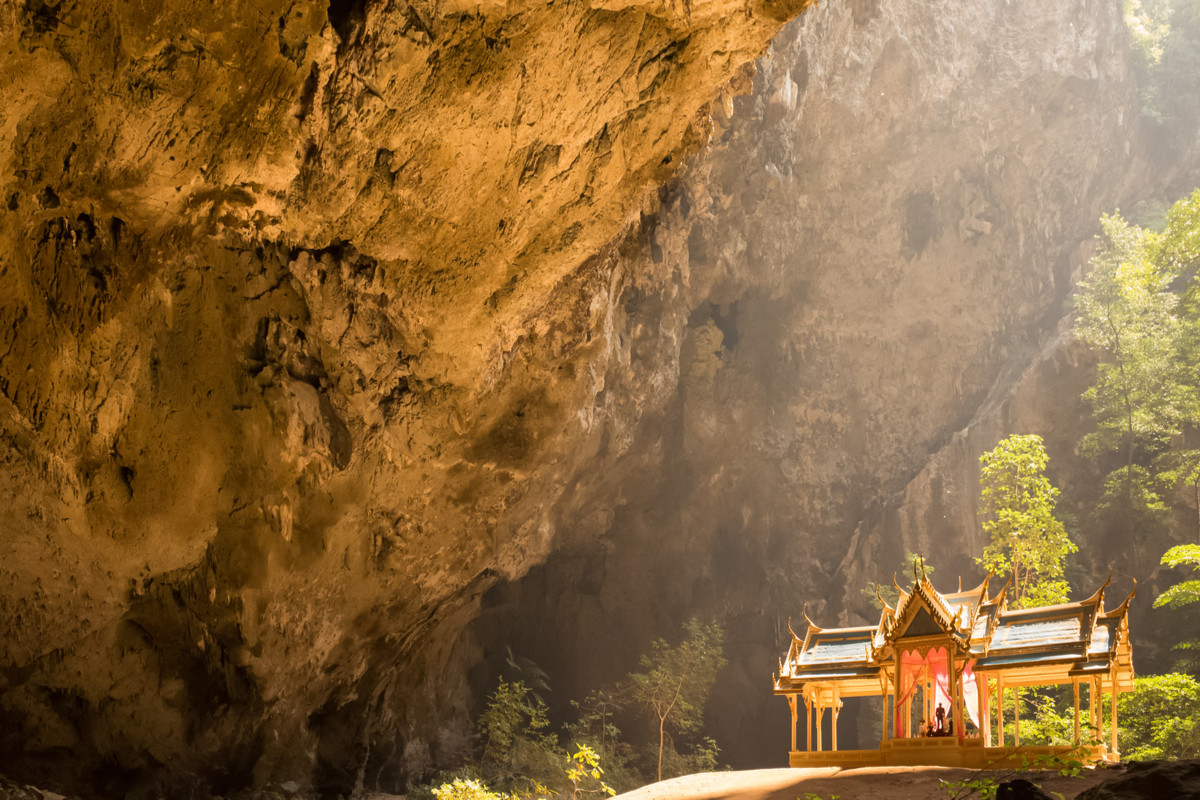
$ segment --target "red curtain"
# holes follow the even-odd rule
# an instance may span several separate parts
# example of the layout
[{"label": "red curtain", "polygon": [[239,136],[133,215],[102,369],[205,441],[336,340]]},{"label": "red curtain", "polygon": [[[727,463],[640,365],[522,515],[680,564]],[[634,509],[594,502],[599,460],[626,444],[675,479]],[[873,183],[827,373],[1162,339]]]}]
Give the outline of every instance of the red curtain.
[{"label": "red curtain", "polygon": [[[914,694],[924,669],[928,666],[934,689],[934,707],[940,704],[950,717],[952,706],[949,678],[949,657],[946,648],[934,648],[923,657],[914,651],[904,651],[901,656],[899,690],[896,702],[894,731],[899,739],[908,734],[902,728],[902,707]],[[961,684],[964,713],[979,727],[979,722],[976,718],[978,690],[972,661],[967,663],[963,671]],[[964,738],[965,726],[960,723],[955,725],[958,738]]]}]

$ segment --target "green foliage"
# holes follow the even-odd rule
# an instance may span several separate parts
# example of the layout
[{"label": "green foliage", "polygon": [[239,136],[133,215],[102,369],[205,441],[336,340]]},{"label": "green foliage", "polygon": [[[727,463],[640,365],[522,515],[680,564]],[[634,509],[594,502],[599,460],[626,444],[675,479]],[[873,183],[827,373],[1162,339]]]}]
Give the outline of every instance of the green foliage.
[{"label": "green foliage", "polygon": [[1063,576],[1065,555],[1077,550],[1054,513],[1058,491],[1044,475],[1048,460],[1041,437],[1034,435],[1012,435],[998,443],[995,448],[981,456],[981,526],[990,539],[978,563],[997,573],[1011,572],[1013,576],[1013,607],[1061,602],[1066,599],[1067,586]]},{"label": "green foliage", "polygon": [[1025,689],[1019,690],[1022,704],[1021,744],[1036,745],[1069,746],[1074,742],[1074,724],[1073,701],[1069,692],[1057,687],[1048,691],[1044,690]]},{"label": "green foliage", "polygon": [[456,778],[451,782],[442,784],[432,789],[432,793],[436,800],[515,800],[516,796],[511,794],[503,794],[491,790],[479,780]]},{"label": "green foliage", "polygon": [[566,775],[572,786],[572,800],[578,800],[580,793],[591,794],[600,794],[607,797],[615,795],[615,790],[602,780],[604,772],[600,765],[600,756],[588,746],[576,744],[576,752],[570,757],[570,761],[566,771]]},{"label": "green foliage", "polygon": [[[1176,608],[1200,602],[1200,578],[1192,578],[1173,585],[1153,602],[1155,608],[1163,607]],[[1200,574],[1200,545],[1178,545],[1167,551],[1162,558],[1161,563],[1172,568],[1183,566],[1189,567],[1194,573]]]},{"label": "green foliage", "polygon": [[671,732],[690,733],[699,727],[707,700],[717,674],[726,662],[723,656],[723,630],[717,625],[703,625],[695,618],[685,624],[685,639],[674,647],[661,638],[653,642],[650,653],[643,656],[640,662],[641,671],[630,674],[625,685],[628,695],[644,714],[658,724],[658,752],[657,779],[662,780],[664,755]]},{"label": "green foliage", "polygon": [[1196,190],[1191,195],[1180,200],[1167,211],[1165,227],[1155,243],[1156,247],[1153,258],[1169,275],[1178,276],[1185,274],[1200,264],[1200,190]]},{"label": "green foliage", "polygon": [[[668,736],[662,756],[662,775],[667,778],[696,773],[717,771],[719,767],[720,748],[712,737],[705,736],[694,742],[683,752],[677,751],[672,740]],[[656,757],[658,753],[652,752],[650,757]]]},{"label": "green foliage", "polygon": [[1135,49],[1148,64],[1157,66],[1161,61],[1165,42],[1170,29],[1169,19],[1170,9],[1170,0],[1125,0],[1123,11],[1126,24],[1130,32]]},{"label": "green foliage", "polygon": [[1119,733],[1123,758],[1131,760],[1197,758],[1200,754],[1200,684],[1193,677],[1178,673],[1135,677],[1133,692],[1121,696],[1118,702]]},{"label": "green foliage", "polygon": [[[1062,755],[1052,754],[1032,756],[1021,752],[1019,768],[1004,771],[980,770],[968,778],[953,782],[939,779],[940,788],[953,800],[964,800],[977,796],[983,800],[994,800],[1001,784],[1019,777],[1028,779],[1028,771],[1055,771],[1060,777],[1069,778],[1079,777],[1087,765],[1082,758],[1082,746]],[[1063,795],[1056,792],[1050,793],[1063,800]],[[1034,787],[1042,788],[1035,782]],[[1026,740],[1022,735],[1022,744]]]},{"label": "green foliage", "polygon": [[1176,356],[1180,325],[1174,312],[1178,299],[1168,290],[1172,277],[1153,257],[1159,235],[1125,222],[1119,215],[1102,216],[1102,250],[1092,259],[1090,276],[1079,285],[1075,298],[1077,337],[1104,352],[1104,361],[1098,366],[1096,383],[1083,394],[1096,416],[1097,430],[1084,438],[1083,450],[1093,456],[1108,452],[1123,452],[1126,467],[1132,466],[1138,448],[1160,449],[1178,429],[1180,389],[1177,379]]},{"label": "green foliage", "polygon": [[485,777],[510,790],[519,788],[527,792],[541,785],[547,777],[555,775],[562,755],[555,736],[549,732],[548,707],[522,680],[512,682],[501,681],[488,699],[487,705],[479,720],[479,728],[484,741],[481,769]]},{"label": "green foliage", "polygon": [[646,782],[635,766],[635,752],[633,747],[622,738],[622,733],[615,721],[625,706],[625,700],[614,692],[606,689],[593,690],[581,701],[570,701],[577,718],[563,727],[568,740],[585,744],[592,748],[606,766],[606,780],[620,791],[629,791],[642,785]]},{"label": "green foliage", "polygon": [[1110,519],[1128,528],[1142,530],[1159,524],[1167,510],[1161,496],[1164,482],[1149,470],[1137,463],[1113,470],[1105,479],[1103,493],[1097,506],[1098,510]]},{"label": "green foliage", "polygon": [[1083,395],[1095,414],[1097,429],[1082,440],[1082,451],[1098,460],[1110,454],[1120,455],[1123,465],[1109,473],[1098,509],[1113,527],[1151,530],[1162,525],[1167,513],[1163,492],[1175,486],[1190,488],[1200,532],[1200,448],[1195,445],[1200,432],[1200,285],[1195,276],[1200,263],[1200,195],[1200,190],[1174,204],[1166,213],[1163,229],[1158,233],[1126,223],[1119,215],[1102,217],[1101,249],[1091,262],[1092,271],[1075,294],[1077,336],[1102,351],[1096,381]]},{"label": "green foliage", "polygon": [[950,800],[964,800],[971,797],[977,797],[981,800],[994,800],[999,787],[1000,781],[984,773],[978,773],[973,777],[956,781],[949,781],[939,778],[939,786]]},{"label": "green foliage", "polygon": [[1143,117],[1150,123],[1151,132],[1159,134],[1156,143],[1169,154],[1183,152],[1193,142],[1200,90],[1200,4],[1197,0],[1125,0],[1124,18],[1131,35],[1134,72],[1140,98]]}]

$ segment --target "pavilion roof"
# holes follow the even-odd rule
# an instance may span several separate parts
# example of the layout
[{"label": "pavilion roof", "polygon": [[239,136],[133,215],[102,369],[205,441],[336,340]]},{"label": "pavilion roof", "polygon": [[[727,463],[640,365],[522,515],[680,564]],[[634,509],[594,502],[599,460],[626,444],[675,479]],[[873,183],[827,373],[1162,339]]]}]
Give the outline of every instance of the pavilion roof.
[{"label": "pavilion roof", "polygon": [[866,678],[876,677],[896,652],[941,638],[956,647],[962,656],[976,659],[975,671],[1022,671],[1028,676],[1046,675],[1049,668],[1057,675],[1089,675],[1116,667],[1123,683],[1132,681],[1131,653],[1128,642],[1127,611],[1137,587],[1119,607],[1105,611],[1103,599],[1112,577],[1087,599],[1055,605],[1022,609],[1008,609],[1007,583],[993,595],[989,593],[990,575],[973,589],[942,593],[933,586],[921,564],[908,591],[898,588],[899,600],[894,609],[885,602],[878,625],[823,629],[803,614],[808,626],[803,638],[792,632],[792,643],[785,662],[781,660],[776,692],[809,682],[852,681],[865,685]]}]

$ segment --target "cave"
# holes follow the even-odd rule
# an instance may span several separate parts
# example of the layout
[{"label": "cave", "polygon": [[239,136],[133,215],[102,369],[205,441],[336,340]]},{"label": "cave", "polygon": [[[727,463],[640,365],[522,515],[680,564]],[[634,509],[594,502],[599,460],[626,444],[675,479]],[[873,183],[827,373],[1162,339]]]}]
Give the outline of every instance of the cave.
[{"label": "cave", "polygon": [[[720,746],[714,764],[740,770],[787,766],[788,705],[771,695],[771,675],[802,609],[833,626],[865,625],[878,611],[862,586],[887,581],[909,553],[936,554],[938,578],[980,579],[979,455],[1011,432],[1040,433],[1070,512],[1082,516],[1108,468],[1077,447],[1095,424],[1083,399],[1102,355],[1066,332],[1104,213],[1164,207],[1200,184],[1200,157],[1188,92],[1155,123],[1121,3],[749,0],[504,3],[241,0],[215,4],[30,0],[1,9],[0,332],[0,781],[78,797],[343,797],[410,793],[481,758],[480,717],[502,676],[544,674],[553,729],[573,722],[571,701],[625,680],[656,640],[674,641],[692,618],[722,626],[725,656],[697,731]],[[1130,547],[1115,528],[1080,529],[1071,586],[1093,586],[1112,562],[1156,591],[1170,583],[1158,557],[1191,530],[1195,501],[1181,493],[1160,532]],[[1171,622],[1139,600],[1129,623],[1146,668],[1167,669]],[[874,707],[843,712],[843,740],[870,741]],[[633,737],[655,738],[628,707],[618,721]]]}]

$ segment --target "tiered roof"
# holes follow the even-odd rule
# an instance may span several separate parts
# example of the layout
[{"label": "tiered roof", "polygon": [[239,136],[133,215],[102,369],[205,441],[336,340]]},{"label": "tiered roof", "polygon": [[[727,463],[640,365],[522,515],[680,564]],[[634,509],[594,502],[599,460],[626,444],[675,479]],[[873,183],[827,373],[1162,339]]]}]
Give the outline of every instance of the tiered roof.
[{"label": "tiered roof", "polygon": [[902,651],[928,646],[931,641],[949,642],[959,658],[974,659],[976,672],[1005,673],[1007,685],[1066,682],[1074,678],[1116,671],[1121,688],[1132,687],[1133,674],[1126,613],[1137,586],[1117,608],[1104,610],[1104,596],[1112,577],[1086,600],[1030,609],[1008,609],[1006,583],[994,595],[989,592],[991,574],[973,589],[941,593],[931,583],[922,566],[914,571],[914,583],[907,593],[898,586],[899,600],[895,609],[885,604],[877,626],[823,629],[804,616],[808,626],[803,639],[792,631],[792,642],[775,684],[776,693],[797,692],[802,684],[836,682],[841,696],[872,695],[881,692],[880,670]]}]

